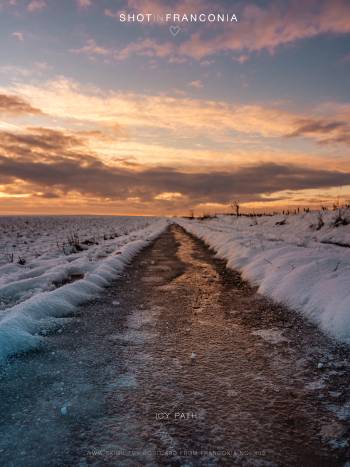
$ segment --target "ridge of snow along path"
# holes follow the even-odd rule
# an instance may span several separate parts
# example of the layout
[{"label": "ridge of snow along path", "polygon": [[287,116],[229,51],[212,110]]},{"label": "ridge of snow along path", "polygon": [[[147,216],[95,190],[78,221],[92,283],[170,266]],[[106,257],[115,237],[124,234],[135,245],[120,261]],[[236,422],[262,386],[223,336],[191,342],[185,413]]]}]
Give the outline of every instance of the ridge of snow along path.
[{"label": "ridge of snow along path", "polygon": [[[169,222],[165,219],[153,218],[120,218],[118,223],[118,218],[109,218],[109,227],[126,234],[106,235],[100,240],[82,242],[83,248],[79,247],[77,252],[68,242],[66,246],[72,251],[59,250],[59,244],[53,247],[54,235],[62,220],[68,221],[63,216],[51,223],[46,236],[50,238],[49,247],[35,258],[29,258],[24,265],[3,261],[0,265],[0,362],[13,354],[30,350],[42,344],[48,331],[59,326],[64,316],[71,314],[76,306],[85,302],[102,292],[103,288],[118,277],[124,268],[137,253],[165,230]],[[103,231],[105,218],[88,218],[87,228],[100,222]],[[29,218],[25,222],[29,225],[35,221],[42,222],[55,218]],[[67,228],[71,229],[80,223],[72,217]],[[0,222],[3,234],[5,221],[9,220],[8,226],[11,222],[11,218],[2,218]],[[24,218],[14,218],[18,223]],[[86,230],[84,236],[90,232]]]},{"label": "ridge of snow along path", "polygon": [[227,268],[240,270],[242,277],[258,287],[258,292],[301,312],[312,322],[320,327],[324,332],[342,342],[350,344],[350,209],[343,211],[344,225],[337,225],[338,212],[328,211],[322,214],[313,212],[287,216],[264,216],[255,218],[249,217],[221,216],[206,220],[177,220],[178,224],[190,233],[201,239],[216,252],[216,257],[227,260]]}]

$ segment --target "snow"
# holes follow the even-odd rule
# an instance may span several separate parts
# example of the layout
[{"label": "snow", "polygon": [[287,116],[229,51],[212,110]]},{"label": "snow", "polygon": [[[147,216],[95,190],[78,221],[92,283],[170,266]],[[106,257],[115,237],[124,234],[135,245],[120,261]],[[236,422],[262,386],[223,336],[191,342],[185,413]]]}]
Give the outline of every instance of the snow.
[{"label": "snow", "polygon": [[63,416],[66,416],[68,413],[68,408],[65,404],[64,406],[62,406],[60,411]]},{"label": "snow", "polygon": [[[0,218],[0,243],[2,247],[0,258],[0,362],[15,353],[27,351],[43,344],[48,330],[62,326],[62,317],[72,314],[77,306],[101,293],[104,287],[119,276],[126,264],[146,245],[166,228],[168,221],[160,218],[126,217],[67,217],[43,217],[39,218],[25,217]],[[12,252],[9,245],[15,245],[13,238],[21,238],[21,242],[16,241],[16,256],[25,259],[25,263],[12,262]],[[66,239],[75,235],[75,244],[70,244]]]},{"label": "snow", "polygon": [[227,267],[240,270],[243,278],[258,286],[258,292],[301,312],[311,321],[316,324],[326,333],[342,342],[350,343],[350,209],[343,209],[340,214],[344,222],[337,222],[339,211],[312,212],[285,216],[281,215],[254,217],[219,216],[215,218],[200,220],[177,219],[178,223],[189,232],[201,239],[216,251],[217,257],[227,260]]}]

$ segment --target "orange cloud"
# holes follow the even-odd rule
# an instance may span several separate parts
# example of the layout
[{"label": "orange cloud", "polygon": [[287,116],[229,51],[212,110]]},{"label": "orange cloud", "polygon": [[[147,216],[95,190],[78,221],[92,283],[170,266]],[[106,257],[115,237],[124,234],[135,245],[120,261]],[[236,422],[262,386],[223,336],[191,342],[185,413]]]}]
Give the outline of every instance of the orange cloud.
[{"label": "orange cloud", "polygon": [[76,49],[71,49],[70,51],[74,53],[85,54],[92,58],[96,55],[109,56],[113,56],[113,54],[111,50],[105,47],[99,46],[94,39],[88,39],[83,47]]},{"label": "orange cloud", "polygon": [[337,0],[330,2],[326,0],[321,1],[309,0],[302,3],[293,0],[289,2],[273,3],[266,7],[249,4],[244,7],[240,16],[239,24],[235,25],[234,30],[228,25],[212,38],[206,39],[203,31],[192,35],[190,40],[181,45],[179,52],[197,59],[223,51],[258,51],[264,49],[272,52],[278,47],[282,45],[328,33],[339,34],[350,33],[350,3],[346,0]]},{"label": "orange cloud", "polygon": [[[134,12],[139,13],[150,13],[157,16],[157,15],[161,16],[172,11],[175,11],[180,14],[202,12],[210,8],[210,4],[202,0],[184,0],[176,1],[172,6],[166,4],[166,2],[159,0],[127,0],[127,9]],[[105,12],[106,16],[118,18],[118,11],[114,12],[110,9],[106,9]]]},{"label": "orange cloud", "polygon": [[12,32],[14,33],[10,34],[18,40],[22,42],[23,42],[24,38],[24,34],[21,32]]},{"label": "orange cloud", "polygon": [[35,114],[40,114],[41,112],[39,109],[34,107],[25,100],[17,96],[13,95],[0,94],[0,114],[5,115],[17,116],[21,115],[30,114],[34,115]]},{"label": "orange cloud", "polygon": [[0,192],[16,195],[29,194],[51,198],[71,193],[79,193],[85,197],[120,200],[138,199],[142,202],[163,203],[163,207],[177,206],[178,202],[189,205],[208,203],[225,203],[234,196],[238,196],[241,201],[262,201],[272,194],[285,190],[321,189],[350,184],[350,171],[343,171],[285,163],[264,163],[246,164],[229,168],[207,172],[201,168],[190,171],[185,171],[172,167],[123,166],[104,162],[85,145],[85,141],[65,132],[44,128],[33,128],[24,133],[2,132],[0,140],[0,147],[7,156],[0,154]]},{"label": "orange cloud", "polygon": [[190,81],[189,86],[190,86],[196,89],[202,89],[204,86],[202,81],[200,80],[195,80],[191,82]]},{"label": "orange cloud", "polygon": [[82,8],[86,8],[92,5],[92,0],[77,0],[77,2],[78,6]]},{"label": "orange cloud", "polygon": [[[18,84],[10,90],[12,95],[34,108],[40,108],[44,112],[40,117],[41,128],[12,127],[10,123],[0,122],[3,153],[15,157],[27,157],[35,153],[40,159],[49,161],[73,150],[84,158],[89,154],[97,154],[100,162],[140,170],[145,167],[174,167],[178,170],[194,173],[200,168],[205,172],[222,170],[227,171],[247,163],[266,164],[276,160],[281,164],[293,164],[313,168],[323,167],[328,170],[350,171],[348,156],[335,151],[334,141],[341,139],[347,130],[345,116],[349,114],[349,109],[345,106],[330,104],[324,108],[319,107],[309,115],[297,114],[278,107],[258,105],[235,105],[220,101],[188,98],[183,96],[147,95],[125,92],[104,92],[99,88],[82,86],[65,78],[40,84]],[[327,155],[322,151],[315,150],[306,154],[300,149],[292,148],[287,137],[292,138],[307,138],[316,142],[327,143],[333,155]],[[163,192],[179,192],[164,188]],[[9,105],[5,102],[3,107],[8,109]],[[37,117],[33,122],[38,126]],[[333,138],[333,147],[329,145]]]},{"label": "orange cloud", "polygon": [[[333,117],[320,116],[320,111],[306,115],[288,111],[276,106],[251,104],[247,105],[235,105],[221,101],[188,98],[179,96],[175,97],[163,95],[148,95],[118,92],[103,92],[99,89],[82,89],[77,83],[63,78],[38,86],[27,84],[17,85],[14,90],[20,99],[30,99],[33,106],[40,109],[48,115],[66,120],[69,115],[70,126],[83,122],[87,125],[95,124],[109,127],[116,124],[131,129],[131,134],[154,130],[169,132],[182,138],[205,137],[217,142],[232,141],[232,131],[253,137],[260,136],[270,138],[297,137],[306,137],[322,143],[329,141],[347,143],[350,126],[348,122],[349,109],[338,106],[337,111],[327,112]],[[200,84],[195,82],[194,87]]]},{"label": "orange cloud", "polygon": [[187,128],[190,132],[207,133],[208,128],[215,131],[235,130],[245,133],[255,133],[265,136],[282,136],[291,132],[295,126],[294,122],[299,116],[278,108],[256,105],[233,105],[220,101],[153,95],[145,95],[133,93],[111,92],[102,93],[99,89],[83,89],[75,82],[63,78],[41,85],[21,84],[14,87],[19,96],[31,100],[32,104],[40,108],[46,113],[55,117],[75,119],[81,121],[105,124],[118,123],[125,126],[152,127],[184,132]]},{"label": "orange cloud", "polygon": [[[264,145],[264,140],[259,136],[254,152],[246,148],[244,139],[232,147],[215,152],[199,144],[197,148],[179,148],[179,139],[198,135],[197,142],[212,133],[219,143],[225,136],[225,131],[241,131],[250,144],[250,135],[259,131],[262,136],[283,136],[294,129],[294,138],[305,133],[318,136],[341,130],[343,126],[340,120],[325,120],[318,116],[309,120],[282,110],[259,106],[234,106],[215,101],[115,93],[102,94],[100,90],[83,91],[77,84],[62,80],[38,88],[28,85],[22,87],[23,96],[27,92],[32,96],[33,104],[40,106],[53,117],[56,124],[63,123],[68,113],[76,125],[68,124],[69,130],[40,127],[9,129],[0,132],[0,192],[7,205],[14,207],[16,199],[26,200],[39,209],[41,199],[58,209],[58,201],[63,199],[68,213],[74,198],[76,211],[83,212],[83,204],[104,203],[105,209],[124,209],[123,202],[138,212],[176,212],[196,206],[203,209],[224,204],[235,195],[243,202],[270,204],[274,202],[287,203],[290,198],[275,194],[283,190],[318,190],[350,184],[350,167],[339,162],[331,167],[328,159],[319,159],[274,151]],[[175,132],[177,144],[172,148],[168,141],[168,135],[162,140],[163,130]],[[124,130],[126,122],[131,135],[125,140]],[[116,116],[123,124],[116,125]],[[228,136],[227,141],[234,141]]]},{"label": "orange cloud", "polygon": [[90,38],[83,47],[69,50],[74,53],[87,55],[90,59],[96,56],[102,56],[112,61],[119,61],[124,60],[133,55],[140,55],[144,56],[166,58],[171,56],[175,51],[174,43],[169,42],[159,43],[149,38],[130,43],[127,46],[115,49],[99,45],[95,40]]},{"label": "orange cloud", "polygon": [[[115,59],[124,59],[133,54],[141,54],[149,56],[167,57],[172,60],[186,57],[198,60],[222,52],[241,53],[236,59],[242,63],[247,60],[247,53],[263,50],[267,50],[272,53],[280,46],[293,43],[299,40],[311,38],[324,34],[350,34],[350,4],[348,0],[307,0],[302,3],[296,0],[277,3],[272,2],[266,6],[260,6],[253,3],[234,6],[240,21],[236,24],[227,24],[218,26],[215,35],[207,36],[208,28],[202,25],[201,30],[193,33],[190,39],[183,42],[179,45],[158,43],[154,41],[149,42],[147,47],[142,48],[142,41],[129,44],[120,55],[116,54]],[[171,8],[158,1],[142,2],[138,0],[129,0],[128,7],[136,11],[145,12],[162,15],[170,10],[180,13],[191,13],[214,8],[209,4],[199,1],[191,2],[182,1],[177,3]],[[110,16],[118,16],[109,10],[105,13]]]},{"label": "orange cloud", "polygon": [[47,4],[45,0],[31,0],[27,7],[27,10],[30,12],[34,12],[39,11],[47,7]]}]

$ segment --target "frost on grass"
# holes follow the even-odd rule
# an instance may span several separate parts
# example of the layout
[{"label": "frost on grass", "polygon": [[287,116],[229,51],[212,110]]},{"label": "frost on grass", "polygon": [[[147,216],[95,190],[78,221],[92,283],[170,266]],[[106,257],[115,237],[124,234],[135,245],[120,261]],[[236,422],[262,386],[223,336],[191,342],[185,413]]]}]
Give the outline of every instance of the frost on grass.
[{"label": "frost on grass", "polygon": [[[1,217],[0,222],[0,259],[0,361],[12,354],[29,350],[43,343],[49,330],[58,326],[58,321],[73,312],[76,306],[96,296],[112,281],[117,279],[126,264],[150,241],[162,232],[168,223],[165,219],[136,217],[67,217]],[[16,261],[17,256],[23,261]]]},{"label": "frost on grass", "polygon": [[325,332],[341,341],[350,343],[350,208],[341,210],[321,212],[309,212],[296,215],[282,216],[264,216],[253,219],[245,216],[220,216],[216,218],[200,220],[179,220],[178,223],[191,233],[200,238],[216,251],[218,257],[227,260],[227,267],[240,270],[243,278],[258,286],[258,291],[296,310],[300,311]]}]

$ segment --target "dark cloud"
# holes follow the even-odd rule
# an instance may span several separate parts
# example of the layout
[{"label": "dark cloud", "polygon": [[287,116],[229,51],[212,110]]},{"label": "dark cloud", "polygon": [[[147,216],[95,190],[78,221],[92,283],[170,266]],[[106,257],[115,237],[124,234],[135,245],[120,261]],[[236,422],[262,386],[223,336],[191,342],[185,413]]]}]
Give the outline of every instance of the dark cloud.
[{"label": "dark cloud", "polygon": [[301,136],[306,134],[315,133],[327,134],[337,129],[346,127],[348,125],[344,122],[340,121],[329,121],[306,119],[301,119],[303,120],[298,120],[297,124],[297,128],[291,133],[288,136],[292,137],[297,136]]},{"label": "dark cloud", "polygon": [[42,114],[41,110],[34,107],[23,99],[17,96],[12,95],[0,94],[0,114],[12,115],[37,114]]},{"label": "dark cloud", "polygon": [[350,144],[350,127],[347,122],[334,120],[335,121],[325,120],[303,119],[296,122],[297,127],[294,131],[286,135],[287,137],[314,136],[318,137],[321,144],[340,143]]},{"label": "dark cloud", "polygon": [[59,197],[61,196],[57,193],[51,192],[43,192],[45,193],[36,194],[34,195],[40,198],[53,199],[61,198]]},{"label": "dark cloud", "polygon": [[76,134],[84,138],[91,138],[98,139],[104,141],[114,141],[117,139],[124,139],[128,137],[128,133],[126,128],[116,123],[114,123],[103,130],[105,131],[95,130],[86,130],[77,132]]},{"label": "dark cloud", "polygon": [[233,197],[238,197],[243,200],[259,200],[261,195],[288,189],[296,190],[312,188],[325,188],[350,184],[350,173],[328,170],[314,169],[293,165],[285,165],[268,163],[247,167],[239,168],[233,172],[186,173],[170,168],[149,169],[138,171],[125,168],[111,167],[98,160],[81,161],[77,159],[67,159],[63,157],[56,159],[50,163],[28,160],[12,159],[0,156],[0,173],[9,180],[19,179],[41,188],[43,192],[59,191],[64,193],[75,191],[85,195],[123,200],[129,197],[139,197],[143,201],[150,201],[159,194],[165,192],[179,192],[191,199],[191,203],[212,202],[226,202]]},{"label": "dark cloud", "polygon": [[323,144],[332,144],[337,143],[350,144],[350,129],[348,129],[348,130],[332,137],[323,139],[320,143]]},{"label": "dark cloud", "polygon": [[64,154],[68,156],[70,150],[85,146],[84,139],[79,135],[72,135],[61,131],[38,127],[33,128],[27,128],[26,133],[14,133],[6,131],[0,131],[0,149],[6,154],[15,157],[21,157],[28,156],[32,157],[36,154],[42,157],[50,157]]},{"label": "dark cloud", "polygon": [[43,198],[53,198],[72,191],[97,198],[121,201],[131,198],[137,198],[146,203],[166,204],[170,208],[179,204],[178,200],[154,199],[160,194],[166,192],[174,192],[183,194],[181,203],[194,205],[201,203],[227,203],[230,199],[238,197],[241,201],[254,201],[261,200],[263,195],[289,190],[298,190],[314,188],[326,188],[350,184],[350,173],[285,164],[265,163],[242,167],[232,170],[206,172],[202,171],[186,173],[171,167],[147,168],[137,165],[126,165],[124,160],[119,161],[119,165],[108,165],[89,152],[82,135],[78,136],[61,131],[42,128],[33,128],[22,134],[2,132],[0,140],[0,171],[2,184],[10,184],[17,180],[24,181],[33,193],[41,191]]}]

